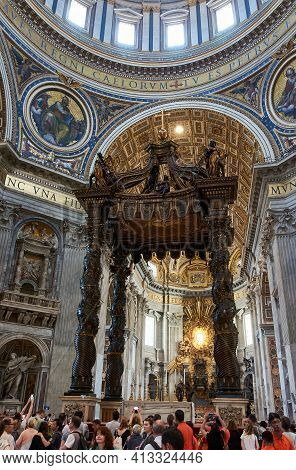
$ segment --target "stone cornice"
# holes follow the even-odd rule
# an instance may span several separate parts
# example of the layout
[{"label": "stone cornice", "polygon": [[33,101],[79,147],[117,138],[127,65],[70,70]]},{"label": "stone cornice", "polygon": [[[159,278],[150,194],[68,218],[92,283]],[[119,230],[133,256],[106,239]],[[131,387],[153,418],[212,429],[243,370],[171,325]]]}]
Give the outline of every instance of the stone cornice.
[{"label": "stone cornice", "polygon": [[[179,287],[181,288],[169,286],[164,287],[160,284],[155,281],[149,269],[145,265],[144,261],[140,261],[137,265],[137,268],[142,279],[145,279],[148,284],[148,289],[151,291],[162,295],[163,293],[168,294],[173,296],[190,297],[207,297],[211,296],[211,287],[204,289],[199,290]],[[235,292],[241,289],[246,285],[245,281],[241,277],[234,282],[233,288]]]},{"label": "stone cornice", "polygon": [[[271,14],[248,30],[250,24],[240,39],[227,47],[225,43],[220,45],[221,50],[215,53],[215,50],[209,51],[209,43],[206,50],[203,50],[204,45],[196,49],[192,48],[184,53],[184,58],[180,59],[180,51],[174,61],[174,54],[170,52],[171,60],[177,65],[171,65],[165,62],[165,57],[160,55],[158,59],[160,63],[152,66],[141,61],[141,54],[138,53],[136,61],[139,65],[131,65],[124,63],[127,59],[119,56],[120,51],[101,43],[96,42],[97,55],[90,48],[91,41],[84,39],[84,44],[80,39],[80,45],[74,44],[75,40],[74,36],[70,39],[66,37],[65,31],[62,35],[62,25],[65,30],[65,24],[58,25],[57,20],[51,16],[51,22],[42,17],[35,12],[27,0],[19,0],[16,7],[15,2],[8,1],[21,17],[27,20],[31,26],[59,49],[72,57],[92,66],[96,66],[100,70],[106,72],[113,72],[120,76],[127,77],[136,77],[145,79],[153,77],[166,78],[186,77],[204,70],[209,70],[213,67],[233,60],[240,54],[242,50],[247,51],[254,46],[267,35],[271,33],[274,28],[283,21],[288,14],[292,11],[294,2],[290,0],[283,0]],[[55,29],[53,25],[53,19],[57,24]],[[129,61],[133,60],[131,51]],[[196,59],[196,56],[200,57],[204,55],[202,59]],[[190,57],[185,57],[190,52]],[[106,56],[110,51],[109,57]]]},{"label": "stone cornice", "polygon": [[253,180],[249,206],[249,211],[250,215],[246,238],[245,249],[242,255],[242,269],[244,272],[248,272],[250,266],[254,243],[258,233],[258,224],[260,217],[263,217],[262,210],[266,205],[266,201],[268,197],[267,190],[267,184],[281,182],[296,175],[296,152],[294,154],[281,160],[276,162],[259,164],[255,165],[253,172]]}]

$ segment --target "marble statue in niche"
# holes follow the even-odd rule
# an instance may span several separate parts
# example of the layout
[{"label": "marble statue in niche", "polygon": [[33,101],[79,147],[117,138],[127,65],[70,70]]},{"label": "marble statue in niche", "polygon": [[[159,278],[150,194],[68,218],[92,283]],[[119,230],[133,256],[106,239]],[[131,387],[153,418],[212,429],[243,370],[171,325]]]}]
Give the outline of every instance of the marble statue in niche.
[{"label": "marble statue in niche", "polygon": [[16,353],[11,353],[10,358],[5,371],[4,380],[4,398],[15,399],[23,376],[23,373],[28,370],[29,367],[31,367],[37,358],[34,354],[32,357],[22,356],[18,357]]},{"label": "marble statue in niche", "polygon": [[62,147],[67,147],[75,144],[82,140],[85,135],[87,126],[85,114],[75,99],[59,90],[51,89],[43,91],[36,95],[31,104],[30,110],[32,121],[37,132],[46,142],[55,146]]}]

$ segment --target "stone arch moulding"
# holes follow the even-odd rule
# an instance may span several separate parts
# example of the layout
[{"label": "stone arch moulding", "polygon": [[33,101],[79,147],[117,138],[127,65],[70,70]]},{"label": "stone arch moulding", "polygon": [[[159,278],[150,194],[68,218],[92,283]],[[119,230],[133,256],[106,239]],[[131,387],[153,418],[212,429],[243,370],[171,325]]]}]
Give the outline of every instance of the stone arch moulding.
[{"label": "stone arch moulding", "polygon": [[2,54],[0,54],[0,78],[1,86],[3,86],[3,104],[2,102],[3,109],[1,112],[5,113],[5,123],[4,121],[5,128],[3,134],[3,141],[11,141],[12,139],[13,120],[12,97],[11,90],[4,61]]},{"label": "stone arch moulding", "polygon": [[24,340],[32,342],[39,350],[42,358],[42,366],[44,367],[48,367],[49,369],[50,363],[50,352],[45,342],[37,337],[29,334],[19,333],[7,333],[0,337],[0,351],[7,344],[12,341],[18,340]]},{"label": "stone arch moulding", "polygon": [[[138,113],[120,123],[116,123],[116,126],[111,129],[108,135],[101,138],[96,147],[93,156],[98,152],[104,154],[112,143],[121,133],[140,121],[145,118],[161,112],[162,110],[167,111],[188,108],[197,109],[202,109],[219,112],[231,118],[236,120],[243,125],[253,134],[261,148],[265,162],[271,162],[276,160],[275,153],[279,151],[277,144],[272,136],[260,122],[260,121],[249,113],[241,111],[233,106],[229,107],[217,100],[193,99],[189,100],[185,100],[157,103],[156,105],[148,106]],[[94,159],[91,166],[94,167]]]}]

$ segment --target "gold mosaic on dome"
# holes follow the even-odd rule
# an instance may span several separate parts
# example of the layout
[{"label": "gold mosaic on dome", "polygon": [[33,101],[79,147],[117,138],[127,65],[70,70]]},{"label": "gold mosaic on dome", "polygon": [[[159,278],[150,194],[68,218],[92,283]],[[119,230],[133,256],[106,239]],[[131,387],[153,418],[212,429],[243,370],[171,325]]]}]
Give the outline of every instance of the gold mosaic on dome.
[{"label": "gold mosaic on dome", "polygon": [[272,103],[273,111],[278,118],[282,121],[290,125],[296,124],[296,58],[294,57],[282,68],[279,74],[276,78],[273,86],[272,93]]},{"label": "gold mosaic on dome", "polygon": [[[227,154],[226,165],[226,176],[238,175],[238,196],[237,200],[231,209],[231,215],[233,219],[235,238],[235,246],[241,250],[244,242],[248,219],[248,206],[251,184],[252,170],[254,163],[264,161],[261,149],[251,132],[236,120],[215,111],[192,109],[169,110],[170,115],[165,117],[165,125],[169,131],[169,138],[175,141],[179,146],[180,164],[192,164],[197,162],[202,153],[203,147],[209,144],[209,140],[216,140],[218,148]],[[138,167],[144,167],[147,161],[146,147],[149,143],[158,141],[158,132],[161,126],[161,115],[148,117],[135,124],[121,134],[111,145],[106,153],[106,161],[112,170],[117,173],[129,171]],[[185,131],[181,134],[173,132],[177,125],[182,125]]]},{"label": "gold mosaic on dome", "polygon": [[90,113],[79,94],[58,84],[53,86],[45,85],[41,86],[36,90],[30,90],[24,101],[24,123],[30,133],[32,132],[32,137],[38,139],[48,151],[65,149],[66,151],[81,148],[89,136],[91,129],[91,118]]}]

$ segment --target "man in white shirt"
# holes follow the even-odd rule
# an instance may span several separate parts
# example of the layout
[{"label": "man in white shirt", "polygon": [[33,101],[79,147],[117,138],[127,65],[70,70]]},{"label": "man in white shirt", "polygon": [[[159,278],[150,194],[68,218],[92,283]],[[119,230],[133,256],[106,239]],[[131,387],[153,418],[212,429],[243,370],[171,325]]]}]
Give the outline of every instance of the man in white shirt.
[{"label": "man in white shirt", "polygon": [[12,435],[14,428],[13,420],[10,418],[8,417],[3,419],[4,429],[4,431],[1,437],[7,441],[9,445],[11,451],[15,449],[15,441]]},{"label": "man in white shirt", "polygon": [[106,423],[106,427],[111,431],[113,438],[115,432],[119,427],[120,426],[119,417],[120,416],[118,411],[116,410],[114,410],[112,416],[112,421]]},{"label": "man in white shirt", "polygon": [[[83,415],[82,411],[78,410],[79,411],[75,411],[74,416],[80,418],[81,423],[79,427],[79,430],[87,441],[89,437],[89,429],[87,423],[83,422]],[[70,432],[69,426],[67,423],[62,430],[63,440],[66,440],[71,431]]]},{"label": "man in white shirt", "polygon": [[165,425],[163,421],[161,420],[156,420],[153,424],[152,429],[153,431],[154,441],[151,442],[147,444],[144,448],[144,450],[157,450],[162,449],[162,435],[165,429]]},{"label": "man in white shirt", "polygon": [[77,416],[73,416],[70,420],[70,422],[68,426],[70,432],[67,438],[65,444],[61,445],[60,450],[76,450],[79,448],[80,438],[82,434],[80,430],[79,430],[81,423],[81,419]]}]

